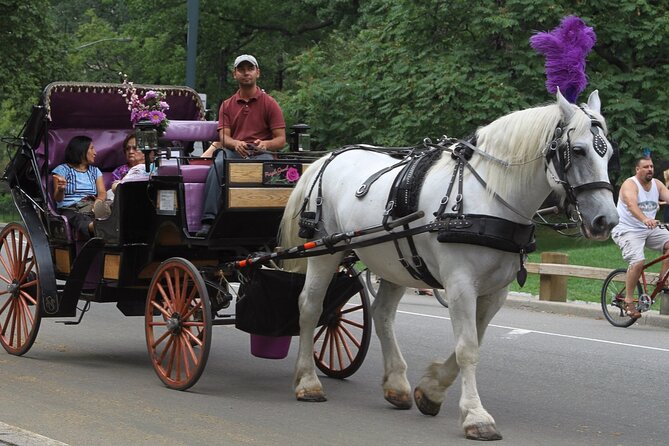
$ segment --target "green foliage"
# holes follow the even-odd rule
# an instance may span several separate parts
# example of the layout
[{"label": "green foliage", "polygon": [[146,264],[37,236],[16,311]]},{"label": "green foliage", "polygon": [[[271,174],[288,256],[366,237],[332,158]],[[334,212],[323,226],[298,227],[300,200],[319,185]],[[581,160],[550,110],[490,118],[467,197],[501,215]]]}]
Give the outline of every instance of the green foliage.
[{"label": "green foliage", "polygon": [[[425,137],[464,136],[505,113],[552,100],[544,88],[543,58],[530,49],[528,40],[533,32],[553,29],[568,14],[577,14],[596,30],[598,41],[588,60],[589,87],[586,93],[599,88],[611,134],[621,145],[624,176],[631,171],[631,161],[644,146],[653,148],[656,160],[669,159],[669,138],[666,134],[669,98],[663,83],[668,74],[669,22],[669,0],[601,0],[593,3],[580,0],[420,0],[353,0],[312,0],[236,2],[201,0],[196,90],[207,93],[212,109],[237,88],[231,77],[231,61],[240,53],[256,54],[261,66],[260,85],[280,100],[289,125],[306,121],[323,146],[330,148],[349,143],[364,142],[388,145],[414,145]],[[0,12],[4,19],[0,42],[6,49],[0,69],[0,134],[16,133],[44,85],[55,80],[94,81],[119,81],[118,71],[126,73],[135,83],[184,83],[188,22],[184,0],[0,0]]]}]

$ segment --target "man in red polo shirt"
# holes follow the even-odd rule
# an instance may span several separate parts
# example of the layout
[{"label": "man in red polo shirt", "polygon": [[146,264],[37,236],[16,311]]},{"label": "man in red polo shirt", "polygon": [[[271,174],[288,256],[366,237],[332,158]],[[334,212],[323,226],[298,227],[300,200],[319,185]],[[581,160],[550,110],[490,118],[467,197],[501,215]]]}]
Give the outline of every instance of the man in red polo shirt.
[{"label": "man in red polo shirt", "polygon": [[204,206],[202,220],[202,228],[196,235],[203,237],[207,235],[218,212],[221,193],[221,185],[223,181],[224,163],[225,158],[241,159],[273,159],[272,152],[282,149],[285,145],[285,123],[281,109],[275,99],[266,93],[256,84],[260,71],[257,61],[253,55],[242,54],[234,60],[233,76],[238,82],[239,90],[232,96],[223,102],[220,107],[218,128],[222,150],[215,152],[221,147],[215,144],[201,155],[205,157],[215,156],[214,165],[210,170],[206,181]]}]

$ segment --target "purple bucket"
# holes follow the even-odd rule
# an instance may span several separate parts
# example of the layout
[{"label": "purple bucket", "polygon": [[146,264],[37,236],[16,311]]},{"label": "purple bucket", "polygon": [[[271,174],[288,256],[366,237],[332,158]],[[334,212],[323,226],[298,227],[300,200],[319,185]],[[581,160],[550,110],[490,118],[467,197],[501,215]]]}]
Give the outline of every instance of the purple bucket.
[{"label": "purple bucket", "polygon": [[286,357],[288,353],[292,336],[283,336],[275,337],[252,334],[250,336],[251,352],[254,356],[267,359],[282,359]]}]

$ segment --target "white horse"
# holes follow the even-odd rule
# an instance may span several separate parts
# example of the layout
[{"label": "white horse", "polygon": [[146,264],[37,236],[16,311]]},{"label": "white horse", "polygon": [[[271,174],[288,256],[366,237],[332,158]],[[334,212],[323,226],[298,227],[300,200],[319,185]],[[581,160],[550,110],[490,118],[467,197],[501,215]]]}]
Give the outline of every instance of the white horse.
[{"label": "white horse", "polygon": [[[586,238],[604,240],[618,220],[607,168],[614,149],[606,138],[607,128],[600,111],[600,100],[596,90],[581,107],[568,103],[558,91],[556,103],[515,112],[500,118],[476,132],[476,150],[469,163],[485,183],[481,182],[468,168],[464,168],[462,210],[466,214],[480,214],[498,217],[520,224],[527,224],[552,190],[561,195],[580,224],[581,231]],[[478,394],[475,371],[479,360],[479,349],[486,327],[505,301],[509,285],[517,276],[523,254],[463,243],[439,243],[436,232],[426,232],[414,237],[416,248],[430,272],[444,287],[455,337],[455,350],[446,361],[431,364],[412,394],[421,413],[437,415],[450,384],[462,373],[461,424],[467,438],[483,440],[501,439],[493,418],[484,408]],[[366,150],[349,150],[333,158],[322,171],[321,235],[380,225],[392,183],[399,167],[379,177],[363,198],[357,198],[354,193],[366,179],[398,161],[385,154]],[[384,358],[383,390],[385,399],[398,408],[407,409],[412,405],[411,388],[406,376],[407,365],[399,349],[394,332],[395,314],[406,287],[429,287],[426,283],[411,276],[400,262],[393,241],[354,250],[366,266],[381,278],[378,294],[372,306],[372,315]],[[313,356],[313,336],[329,280],[344,256],[344,252],[308,258],[305,285],[299,297],[300,337],[294,384],[297,400],[325,402],[325,392],[315,372]],[[317,160],[302,177],[291,195],[281,224],[280,239],[281,246],[295,246],[305,241],[297,236],[299,215],[305,197],[310,194],[308,209],[314,210],[318,187],[311,187],[329,156]],[[418,203],[425,216],[410,225],[414,227],[431,222],[453,176],[455,161],[447,149],[426,174]],[[407,241],[401,238],[400,245],[406,257],[410,257]],[[448,207],[450,213],[458,189],[457,180]]]}]

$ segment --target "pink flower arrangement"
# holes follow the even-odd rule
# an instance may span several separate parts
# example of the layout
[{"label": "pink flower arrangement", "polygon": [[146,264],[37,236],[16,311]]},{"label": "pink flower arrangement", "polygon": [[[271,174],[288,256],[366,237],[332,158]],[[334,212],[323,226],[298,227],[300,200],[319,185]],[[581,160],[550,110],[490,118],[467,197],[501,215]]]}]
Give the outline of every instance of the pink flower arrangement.
[{"label": "pink flower arrangement", "polygon": [[139,96],[133,82],[129,82],[126,75],[120,73],[123,77],[123,87],[118,90],[128,105],[128,109],[130,112],[130,120],[134,126],[141,121],[149,121],[156,126],[157,130],[162,133],[167,129],[169,122],[166,115],[167,110],[169,110],[169,105],[165,100],[165,94],[159,91],[149,90],[143,96]]}]

